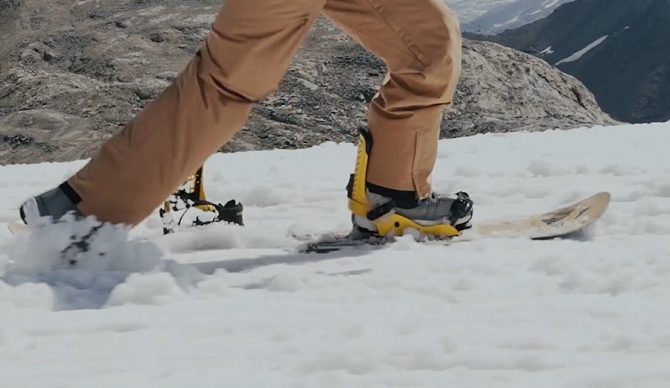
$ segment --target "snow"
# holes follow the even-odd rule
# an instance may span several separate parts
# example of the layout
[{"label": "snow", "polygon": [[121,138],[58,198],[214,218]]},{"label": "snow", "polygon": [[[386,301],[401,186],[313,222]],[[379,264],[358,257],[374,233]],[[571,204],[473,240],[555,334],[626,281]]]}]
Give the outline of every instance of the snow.
[{"label": "snow", "polygon": [[540,54],[549,54],[549,55],[554,53],[552,46],[548,46],[548,47],[541,51]]},{"label": "snow", "polygon": [[[590,232],[577,240],[476,239],[445,245],[416,243],[409,235],[380,250],[356,250],[326,255],[297,254],[298,235],[348,229],[344,184],[354,164],[354,146],[329,143],[306,150],[284,150],[213,155],[205,167],[208,197],[220,201],[234,198],[245,203],[245,227],[216,225],[162,238],[158,217],[154,216],[132,231],[109,227],[76,269],[68,268],[56,259],[60,248],[80,225],[71,222],[31,236],[11,236],[3,226],[0,232],[0,388],[29,387],[228,387],[545,387],[667,387],[670,358],[670,160],[670,122],[535,133],[492,134],[442,141],[434,178],[438,191],[468,190],[476,202],[475,220],[485,221],[554,208],[604,189],[614,196],[609,210]],[[25,197],[58,183],[84,163],[0,166],[0,221],[15,221],[17,204]]]},{"label": "snow", "polygon": [[544,8],[552,8],[559,4],[561,0],[545,0],[542,5],[543,5]]},{"label": "snow", "polygon": [[567,63],[576,61],[582,58],[587,53],[601,44],[607,39],[609,35],[604,36],[599,38],[585,47],[580,50],[561,60],[555,63],[555,67],[563,63]]},{"label": "snow", "polygon": [[518,22],[521,16],[522,15],[516,15],[510,19],[504,21],[500,23],[497,23],[493,25],[494,28],[499,30],[504,29],[504,27]]}]

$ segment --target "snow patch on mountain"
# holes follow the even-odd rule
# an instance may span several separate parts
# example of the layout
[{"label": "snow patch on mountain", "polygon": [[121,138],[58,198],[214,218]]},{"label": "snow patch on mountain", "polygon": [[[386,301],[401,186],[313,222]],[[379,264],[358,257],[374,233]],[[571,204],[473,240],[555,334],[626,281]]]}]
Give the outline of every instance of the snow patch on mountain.
[{"label": "snow patch on mountain", "polygon": [[549,55],[554,53],[552,46],[548,46],[548,47],[541,51],[540,54],[545,54]]},{"label": "snow patch on mountain", "polygon": [[561,1],[562,0],[545,0],[542,4],[544,8],[552,8],[558,5]]},{"label": "snow patch on mountain", "polygon": [[585,47],[579,50],[567,57],[556,62],[555,67],[563,63],[567,63],[576,61],[580,59],[589,52],[601,44],[607,39],[609,35],[606,35],[599,38]]}]

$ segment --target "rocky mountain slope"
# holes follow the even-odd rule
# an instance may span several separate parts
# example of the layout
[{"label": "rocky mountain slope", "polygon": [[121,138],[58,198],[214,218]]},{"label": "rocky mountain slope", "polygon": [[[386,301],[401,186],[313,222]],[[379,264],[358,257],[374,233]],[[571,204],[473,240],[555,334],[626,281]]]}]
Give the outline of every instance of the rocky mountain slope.
[{"label": "rocky mountain slope", "polygon": [[507,31],[490,39],[520,50],[533,53],[584,82],[594,94],[605,111],[620,120],[634,122],[665,121],[670,119],[670,23],[670,0],[578,0],[563,5],[547,18],[514,30]]},{"label": "rocky mountain slope", "polygon": [[[117,131],[171,82],[205,37],[220,6],[219,0],[121,0],[113,2],[86,0],[76,2],[61,0],[0,0],[0,34],[4,37],[0,43],[0,163],[68,160],[90,156],[104,139]],[[304,147],[327,141],[354,141],[357,127],[365,124],[366,106],[382,80],[385,69],[382,62],[358,46],[326,20],[319,20],[277,93],[257,106],[248,125],[223,151]],[[577,80],[558,71],[535,57],[491,43],[466,41],[464,47],[464,70],[453,107],[448,110],[442,123],[442,138],[478,133],[577,127],[583,125],[613,123],[612,119],[599,109],[591,93]]]}]

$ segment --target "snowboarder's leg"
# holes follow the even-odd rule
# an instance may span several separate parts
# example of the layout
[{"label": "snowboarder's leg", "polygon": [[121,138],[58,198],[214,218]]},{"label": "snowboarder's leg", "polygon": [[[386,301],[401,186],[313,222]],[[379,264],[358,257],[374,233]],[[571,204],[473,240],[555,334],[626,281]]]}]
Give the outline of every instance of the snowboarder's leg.
[{"label": "snowboarder's leg", "polygon": [[460,71],[461,51],[461,39],[458,21],[441,0],[328,0],[323,11],[336,23],[364,46],[384,60],[389,71],[379,92],[372,100],[369,111],[369,134],[365,133],[361,136],[356,170],[349,191],[349,204],[356,229],[380,235],[399,235],[412,228],[426,234],[447,237],[457,235],[459,231],[470,226],[473,204],[468,195],[464,193],[446,197],[431,192],[430,178],[436,158],[438,137],[443,108],[452,101]]},{"label": "snowboarder's leg", "polygon": [[436,158],[439,127],[444,106],[451,103],[460,71],[461,51],[461,39],[458,21],[441,0],[328,0],[324,9],[325,14],[368,49],[383,59],[387,64],[389,71],[379,92],[372,101],[369,111],[369,128],[374,140],[368,164],[367,180],[371,190],[392,190],[391,194],[400,198],[407,197],[409,201],[428,197],[431,193],[430,178]]},{"label": "snowboarder's leg", "polygon": [[459,235],[461,230],[469,228],[473,213],[473,203],[465,192],[458,193],[454,196],[445,196],[434,194],[427,198],[415,201],[408,206],[397,202],[397,198],[389,197],[371,192],[366,181],[370,150],[373,145],[373,140],[368,130],[362,129],[359,138],[358,148],[354,174],[351,175],[347,190],[354,229],[349,237],[364,238],[374,235],[383,237],[404,235],[408,228],[422,234],[443,238],[447,238]]},{"label": "snowboarder's leg", "polygon": [[228,0],[220,12],[204,45],[171,86],[122,131],[108,141],[91,161],[67,182],[81,199],[77,206],[84,215],[94,215],[102,221],[135,225],[146,217],[214,152],[234,135],[246,123],[252,104],[275,90],[298,46],[321,11],[325,0]]}]

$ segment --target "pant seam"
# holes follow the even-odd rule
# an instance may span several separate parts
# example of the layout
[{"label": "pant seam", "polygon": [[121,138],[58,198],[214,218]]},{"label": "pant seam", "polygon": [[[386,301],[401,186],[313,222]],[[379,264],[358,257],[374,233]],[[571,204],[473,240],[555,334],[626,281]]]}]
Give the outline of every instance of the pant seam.
[{"label": "pant seam", "polygon": [[424,69],[429,66],[429,61],[427,57],[416,43],[411,38],[409,34],[401,27],[399,23],[386,12],[384,6],[376,0],[366,0],[370,6],[387,25],[395,32],[406,47]]},{"label": "pant seam", "polygon": [[414,154],[412,159],[411,172],[412,182],[418,198],[421,199],[422,196],[420,182],[417,172],[417,167],[421,152],[419,148],[419,131],[414,131]]}]

